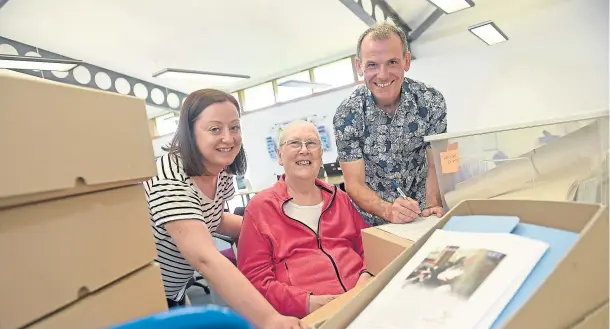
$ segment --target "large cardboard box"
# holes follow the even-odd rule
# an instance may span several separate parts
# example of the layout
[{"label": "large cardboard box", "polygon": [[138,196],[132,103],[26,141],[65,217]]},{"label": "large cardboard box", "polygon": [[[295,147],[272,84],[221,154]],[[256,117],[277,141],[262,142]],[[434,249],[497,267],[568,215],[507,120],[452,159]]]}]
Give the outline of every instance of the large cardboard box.
[{"label": "large cardboard box", "polygon": [[362,237],[364,252],[364,257],[366,261],[367,270],[373,275],[377,275],[406,249],[412,246],[414,242],[410,240],[379,229],[375,227],[371,227],[366,229],[362,230]]},{"label": "large cardboard box", "polygon": [[49,316],[37,322],[27,326],[23,329],[100,329],[119,324],[168,310],[159,267],[156,263],[139,270],[100,290],[85,297]]},{"label": "large cardboard box", "polygon": [[[441,228],[453,216],[478,215],[511,215],[518,216],[522,222],[553,227],[580,233],[579,239],[564,257],[555,270],[521,309],[505,324],[504,329],[514,329],[533,328],[542,329],[569,328],[574,326],[601,305],[608,301],[609,278],[609,248],[608,243],[609,217],[608,208],[600,205],[563,202],[508,200],[468,200],[461,203],[445,215],[436,228]],[[324,329],[337,329],[346,328],[357,315],[363,310],[424,244],[433,232],[431,231],[405,251],[362,289],[362,291],[319,328]]]},{"label": "large cardboard box", "polygon": [[570,329],[609,329],[609,306],[608,302],[604,303],[604,304],[588,315],[580,322],[576,325]]},{"label": "large cardboard box", "polygon": [[143,186],[136,185],[0,210],[0,292],[0,329],[12,329],[20,327],[43,316],[140,268],[153,261],[157,254],[150,225],[149,214]]},{"label": "large cardboard box", "polygon": [[48,80],[17,76],[0,71],[0,148],[4,155],[0,170],[0,208],[131,184],[156,175],[154,155],[148,127],[144,101],[135,97],[53,82]]}]

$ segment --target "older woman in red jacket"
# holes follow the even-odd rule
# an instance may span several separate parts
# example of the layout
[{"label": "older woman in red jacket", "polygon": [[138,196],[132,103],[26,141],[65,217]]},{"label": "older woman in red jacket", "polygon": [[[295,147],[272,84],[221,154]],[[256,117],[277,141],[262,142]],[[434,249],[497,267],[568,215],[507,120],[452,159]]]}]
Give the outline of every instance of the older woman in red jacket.
[{"label": "older woman in red jacket", "polygon": [[280,136],[279,160],[285,169],[285,173],[274,186],[259,193],[251,200],[246,209],[238,247],[238,268],[280,313],[302,318],[370,276],[365,267],[361,237],[361,230],[366,227],[365,222],[352,204],[346,193],[316,178],[322,161],[322,151],[320,137],[315,126],[309,122],[297,121],[287,125]]}]

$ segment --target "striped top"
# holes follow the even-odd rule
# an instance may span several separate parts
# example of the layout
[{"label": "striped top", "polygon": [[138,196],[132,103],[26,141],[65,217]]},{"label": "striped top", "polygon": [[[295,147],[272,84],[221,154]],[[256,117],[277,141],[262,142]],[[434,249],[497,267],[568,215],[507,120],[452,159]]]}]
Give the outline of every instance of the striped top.
[{"label": "striped top", "polygon": [[151,223],[155,240],[157,252],[156,262],[160,264],[161,271],[167,299],[179,301],[184,297],[186,285],[194,273],[194,269],[185,259],[168,233],[164,226],[168,222],[177,220],[190,219],[200,220],[212,234],[216,230],[221,221],[224,208],[223,203],[232,198],[235,192],[231,175],[223,171],[219,174],[215,196],[213,200],[204,195],[190,177],[186,176],[179,161],[174,157],[166,154],[158,158],[156,162],[158,175],[152,178],[144,183],[150,214]]}]

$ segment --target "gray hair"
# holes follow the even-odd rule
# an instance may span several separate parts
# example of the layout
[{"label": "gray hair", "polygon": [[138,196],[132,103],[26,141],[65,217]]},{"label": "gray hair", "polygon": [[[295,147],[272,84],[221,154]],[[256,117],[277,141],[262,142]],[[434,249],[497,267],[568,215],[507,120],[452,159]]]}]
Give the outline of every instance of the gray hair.
[{"label": "gray hair", "polygon": [[283,127],[279,134],[278,139],[278,146],[282,146],[284,144],[285,140],[285,132],[295,127],[306,125],[307,126],[311,126],[315,132],[316,135],[319,141],[321,138],[316,126],[311,122],[304,120],[294,120],[296,121],[292,121]]},{"label": "gray hair", "polygon": [[372,40],[378,41],[381,40],[386,40],[391,37],[392,33],[398,35],[401,41],[403,50],[403,56],[407,55],[408,49],[408,43],[406,35],[404,31],[396,26],[389,23],[379,23],[370,27],[359,37],[357,45],[357,56],[358,60],[361,60],[361,48],[363,40],[366,36],[370,35]]}]

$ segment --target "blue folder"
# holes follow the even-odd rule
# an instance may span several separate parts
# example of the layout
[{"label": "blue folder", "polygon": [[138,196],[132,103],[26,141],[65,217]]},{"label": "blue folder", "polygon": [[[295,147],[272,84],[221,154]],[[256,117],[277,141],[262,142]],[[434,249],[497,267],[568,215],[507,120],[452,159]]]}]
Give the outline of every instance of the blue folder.
[{"label": "blue folder", "polygon": [[517,312],[534,293],[541,284],[552,272],[563,257],[579,237],[578,233],[530,224],[520,223],[519,217],[513,216],[495,216],[475,215],[473,216],[454,216],[444,225],[443,230],[454,231],[484,233],[509,233],[545,242],[550,246],[530,273],[524,282],[510,301],[495,321],[492,327],[493,329],[498,328],[508,319]]},{"label": "blue folder", "polygon": [[476,215],[470,216],[452,216],[442,229],[446,231],[455,231],[477,233],[511,233],[519,223],[520,219],[515,216],[498,216]]},{"label": "blue folder", "polygon": [[521,308],[529,299],[543,282],[553,271],[564,256],[576,241],[579,235],[578,233],[530,224],[520,223],[512,233],[517,235],[534,239],[548,243],[549,247],[546,252],[532,270],[527,278],[496,320],[491,328],[498,328]]}]

